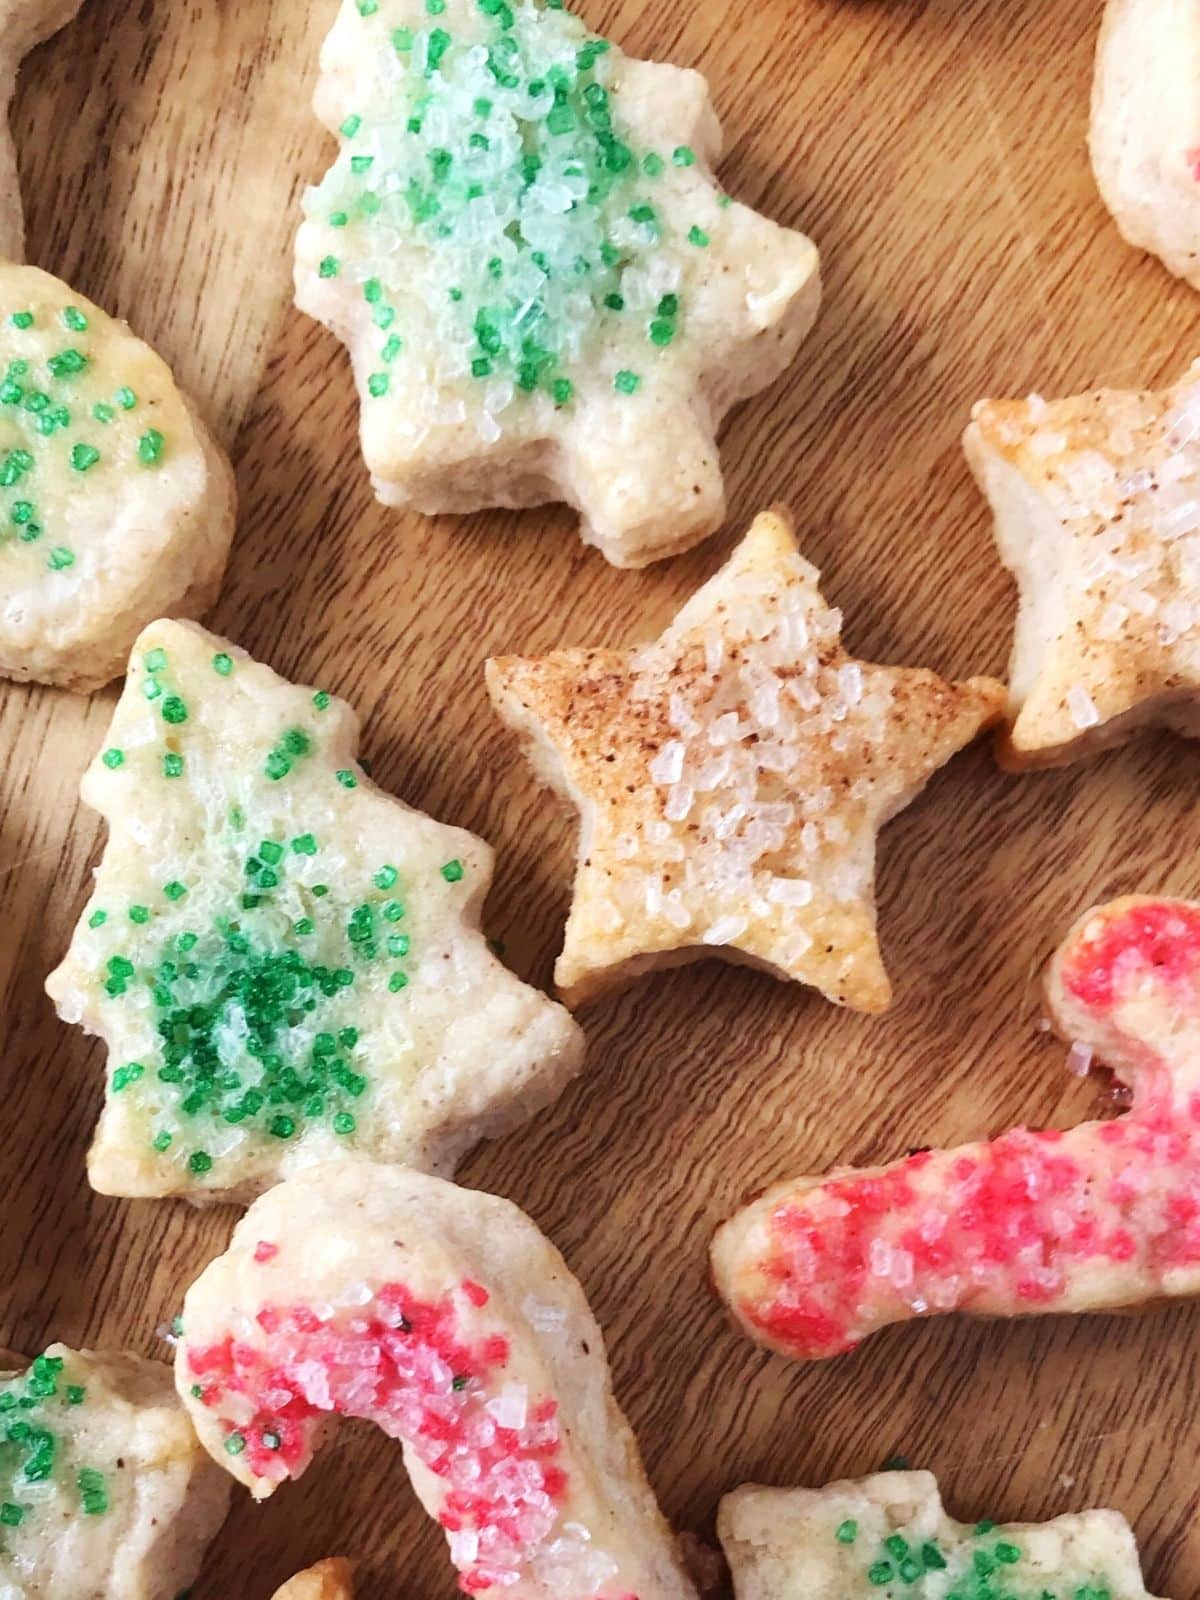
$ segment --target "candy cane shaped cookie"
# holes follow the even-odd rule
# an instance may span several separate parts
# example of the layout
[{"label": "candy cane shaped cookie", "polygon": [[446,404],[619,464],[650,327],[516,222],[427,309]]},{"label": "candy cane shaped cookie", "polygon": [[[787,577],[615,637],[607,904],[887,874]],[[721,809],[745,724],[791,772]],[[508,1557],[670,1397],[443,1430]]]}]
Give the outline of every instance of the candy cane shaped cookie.
[{"label": "candy cane shaped cookie", "polygon": [[333,1417],[362,1417],[401,1441],[415,1491],[445,1530],[463,1592],[501,1591],[517,1600],[566,1595],[616,1600],[694,1600],[694,1592],[645,1478],[633,1436],[614,1400],[601,1332],[561,1256],[522,1213],[505,1201],[406,1170],[332,1162],[268,1192],[242,1218],[227,1252],[208,1267],[186,1295],[176,1369],[178,1388],[208,1451],[260,1499],[305,1470]]},{"label": "candy cane shaped cookie", "polygon": [[1200,1293],[1200,903],[1132,896],[1089,912],[1075,926],[1051,963],[1046,984],[1050,1016],[1086,1061],[1095,1053],[1133,1090],[1133,1109],[1116,1120],[1086,1123],[1065,1132],[1015,1129],[990,1142],[927,1151],[883,1167],[844,1170],[779,1184],[728,1222],[714,1240],[712,1256],[717,1285],[750,1337],[787,1355],[809,1359],[846,1352],[886,1324],[954,1310],[993,1316],[1115,1308]]}]

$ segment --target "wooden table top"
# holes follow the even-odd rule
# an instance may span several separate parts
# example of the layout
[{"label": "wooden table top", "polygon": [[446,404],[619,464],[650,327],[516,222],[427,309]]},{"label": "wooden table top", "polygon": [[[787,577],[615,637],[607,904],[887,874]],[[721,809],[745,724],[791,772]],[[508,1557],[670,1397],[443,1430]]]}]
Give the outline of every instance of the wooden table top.
[{"label": "wooden table top", "polygon": [[[521,975],[547,985],[568,902],[574,819],[538,787],[484,697],[485,655],[648,637],[717,565],[757,508],[787,500],[858,654],[957,673],[1003,672],[1015,603],[957,441],[976,397],[1158,383],[1188,364],[1198,305],[1191,292],[1122,244],[1094,192],[1084,147],[1096,0],[652,0],[580,0],[589,22],[634,51],[707,71],[728,133],[723,179],[735,194],[817,239],[827,287],[820,321],[785,381],[739,410],[723,438],[731,518],[724,533],[689,555],[637,574],[615,571],[582,548],[563,508],[426,521],[375,504],[358,454],[353,390],[342,348],[290,305],[290,244],[300,187],[321,173],[332,148],[306,107],[333,1],[89,0],[78,19],[27,62],[15,110],[32,259],[125,318],[171,362],[234,454],[241,526],[213,624],[285,674],[334,687],[364,714],[364,752],[385,788],[494,842],[500,863],[487,921]],[[1002,776],[985,746],[959,758],[883,836],[879,885],[881,936],[898,998],[880,1021],[836,1011],[812,993],[716,963],[694,964],[585,1011],[590,1066],[555,1108],[465,1163],[460,1179],[517,1200],[565,1251],[607,1334],[618,1388],[668,1516],[704,1536],[721,1493],[747,1480],[811,1484],[872,1469],[897,1452],[936,1471],[960,1516],[1039,1517],[1101,1503],[1126,1512],[1144,1544],[1150,1589],[1185,1600],[1200,1591],[1195,1389],[1200,1308],[998,1325],[946,1319],[883,1333],[855,1357],[804,1368],[767,1355],[738,1337],[709,1290],[705,1256],[711,1231],[749,1192],[780,1176],[999,1130],[1017,1120],[1066,1125],[1104,1105],[1106,1085],[1067,1077],[1063,1047],[1039,1031],[1038,968],[1081,908],[1130,889],[1200,893],[1200,747],[1155,735],[1094,763],[1034,778]],[[87,1189],[83,1161],[101,1095],[103,1051],[55,1019],[41,987],[83,902],[101,831],[75,795],[115,700],[3,685],[0,697],[0,980],[6,1115],[1,1130],[0,1342],[31,1351],[49,1338],[167,1354],[159,1336],[190,1280],[228,1238],[233,1212],[101,1199]],[[366,1428],[346,1427],[305,1478],[260,1509],[241,1496],[194,1594],[257,1600],[307,1560],[341,1551],[362,1558],[365,1598],[452,1594],[441,1535],[412,1499],[396,1446]]]}]

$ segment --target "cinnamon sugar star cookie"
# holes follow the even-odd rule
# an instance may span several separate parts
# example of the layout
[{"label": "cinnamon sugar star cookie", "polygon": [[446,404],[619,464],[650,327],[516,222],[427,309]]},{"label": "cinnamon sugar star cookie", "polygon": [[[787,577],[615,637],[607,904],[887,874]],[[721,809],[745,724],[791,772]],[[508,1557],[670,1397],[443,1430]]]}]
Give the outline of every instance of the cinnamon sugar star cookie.
[{"label": "cinnamon sugar star cookie", "polygon": [[329,1558],[297,1575],[282,1586],[275,1594],[274,1600],[353,1600],[352,1566],[344,1558]]},{"label": "cinnamon sugar star cookie", "polygon": [[104,1037],[111,1061],[105,1106],[89,1159],[89,1179],[104,1194],[247,1200],[284,1175],[335,1156],[392,1160],[448,1171],[476,1140],[510,1128],[551,1100],[582,1063],[582,1034],[567,1013],[509,972],[490,951],[478,923],[493,864],[485,842],[415,811],[373,785],[357,762],[358,720],[346,702],[287,682],[237,648],[193,625],[159,622],[139,638],[104,748],[85,774],[82,794],[109,822],[110,838],[67,956],[46,983],[62,1017]]},{"label": "cinnamon sugar star cookie", "polygon": [[281,1185],[256,1202],[235,1231],[228,1251],[209,1265],[186,1294],[176,1361],[177,1388],[209,1453],[260,1500],[303,1472],[341,1417],[370,1421],[400,1443],[416,1495],[444,1529],[462,1592],[608,1600],[697,1600],[676,1546],[646,1480],[635,1440],[614,1399],[601,1330],[561,1255],[517,1208],[505,1200],[402,1169],[336,1162]]},{"label": "cinnamon sugar star cookie", "polygon": [[920,1153],[878,1168],[844,1169],[780,1183],[722,1227],[712,1245],[716,1286],[751,1337],[787,1355],[808,1360],[843,1353],[885,1325],[956,1310],[995,1317],[1109,1309],[1200,1293],[1200,904],[1131,896],[1088,913],[1077,923],[1052,962],[1046,984],[1049,1013],[1084,1072],[1096,1055],[1133,1091],[1132,1110],[1115,1120],[1085,1123],[1064,1132],[1016,1128],[993,1140]]},{"label": "cinnamon sugar star cookie", "polygon": [[229,1484],[207,1458],[173,1389],[169,1368],[130,1354],[101,1354],[54,1345],[21,1370],[0,1372],[0,1589],[6,1600],[175,1600],[197,1574],[205,1548],[227,1515]]},{"label": "cinnamon sugar star cookie", "polygon": [[1108,0],[1097,47],[1089,135],[1092,163],[1100,192],[1122,235],[1131,244],[1159,257],[1170,271],[1200,289],[1200,17],[1188,0]]},{"label": "cinnamon sugar star cookie", "polygon": [[1155,723],[1195,737],[1200,730],[1200,376],[1200,361],[1177,383],[1159,392],[1104,390],[1060,400],[981,401],[963,438],[968,461],[993,510],[1000,557],[1019,583],[1020,598],[1010,671],[1012,728],[1001,749],[1003,763],[1016,769],[1060,765],[1124,740],[1138,727]]},{"label": "cinnamon sugar star cookie", "polygon": [[553,0],[368,0],[345,0],[322,52],[316,111],[342,145],[324,182],[308,193],[296,248],[296,302],[348,345],[360,398],[362,447],[379,499],[431,513],[566,500],[581,512],[583,538],[619,567],[640,566],[685,548],[714,531],[723,519],[723,487],[715,436],[727,409],[781,375],[816,316],[820,290],[817,251],[810,241],[722,195],[712,172],[723,142],[705,80],[695,72],[629,58]]},{"label": "cinnamon sugar star cookie", "polygon": [[817,1490],[744,1486],[721,1499],[717,1529],[732,1571],[736,1600],[871,1600],[902,1595],[912,1600],[982,1600],[1002,1596],[1026,1600],[1151,1600],[1143,1584],[1135,1539],[1124,1517],[1110,1510],[1089,1510],[1044,1522],[997,1525],[988,1519],[967,1526],[946,1515],[934,1476],[924,1471],[885,1471],[857,1481],[839,1481]]},{"label": "cinnamon sugar star cookie", "polygon": [[498,712],[525,738],[537,771],[581,810],[581,840],[573,903],[555,978],[571,1004],[631,979],[644,970],[717,954],[813,985],[833,1001],[866,1011],[881,1011],[891,998],[877,943],[873,883],[876,833],[953,754],[1000,714],[1004,688],[988,678],[950,684],[929,671],[858,663],[840,646],[841,614],[823,602],[815,569],[800,556],[785,513],[761,514],[724,568],[693,597],[658,641],[633,649],[561,650],[541,659],[501,658],[488,663],[488,685]]}]

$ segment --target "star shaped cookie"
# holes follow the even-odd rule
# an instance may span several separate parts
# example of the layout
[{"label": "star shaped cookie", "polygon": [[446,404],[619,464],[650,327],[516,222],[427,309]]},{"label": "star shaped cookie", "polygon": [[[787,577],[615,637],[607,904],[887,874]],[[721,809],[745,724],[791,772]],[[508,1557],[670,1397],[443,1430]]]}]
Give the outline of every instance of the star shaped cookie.
[{"label": "star shaped cookie", "polygon": [[296,247],[296,302],[348,345],[360,399],[363,452],[379,499],[430,513],[567,501],[581,512],[582,536],[617,566],[640,566],[683,549],[713,532],[723,521],[724,495],[715,437],[727,409],[780,376],[816,317],[821,287],[814,244],[722,194],[712,172],[723,139],[704,78],[695,72],[629,58],[552,0],[345,0],[322,51],[316,113],[341,140],[339,156],[321,184],[307,194]]},{"label": "star shaped cookie", "polygon": [[208,1266],[186,1294],[176,1358],[176,1385],[205,1449],[260,1500],[304,1472],[336,1421],[348,1416],[375,1424],[404,1447],[404,1460],[419,1499],[444,1530],[462,1592],[620,1600],[697,1600],[679,1551],[645,1477],[635,1440],[614,1398],[602,1334],[564,1259],[527,1217],[507,1201],[407,1170],[335,1161],[280,1185],[257,1201],[238,1225],[227,1251]]},{"label": "star shaped cookie", "polygon": [[176,1395],[168,1368],[134,1355],[76,1351],[54,1344],[31,1363],[0,1373],[0,1591],[16,1600],[23,1596],[81,1600],[102,1594],[106,1600],[168,1600],[184,1591],[197,1574],[205,1548],[227,1515],[229,1483],[206,1456]]},{"label": "star shaped cookie", "polygon": [[0,676],[90,692],[119,675],[139,630],[159,615],[200,615],[215,600],[234,532],[235,482],[228,460],[160,357],[120,322],[46,272],[0,260]]},{"label": "star shaped cookie", "polygon": [[1170,0],[1107,0],[1096,53],[1089,134],[1092,164],[1102,198],[1127,242],[1160,258],[1168,270],[1200,289],[1200,22],[1193,7]]},{"label": "star shaped cookie", "polygon": [[62,1017],[104,1037],[110,1064],[105,1106],[89,1159],[90,1181],[104,1194],[246,1200],[278,1179],[323,1159],[372,1157],[448,1171],[475,1140],[508,1129],[551,1100],[582,1063],[582,1034],[567,1013],[503,968],[478,930],[493,854],[479,838],[432,820],[376,788],[355,759],[359,726],[351,708],[324,691],[297,687],[196,625],[159,622],[139,638],[104,748],[85,774],[82,795],[109,822],[110,839],[66,958],[46,983]]},{"label": "star shaped cookie", "polygon": [[1200,731],[1200,393],[1199,361],[1178,383],[1158,393],[1100,390],[1061,400],[984,401],[977,404],[963,440],[967,458],[995,516],[994,533],[1001,558],[1018,582],[1020,597],[1010,672],[1010,731],[1002,742],[1001,761],[1015,769],[1061,765],[1124,740],[1138,727],[1155,723],[1195,737]]},{"label": "star shaped cookie", "polygon": [[811,1359],[843,1353],[885,1325],[957,1310],[990,1317],[1115,1309],[1200,1292],[1200,903],[1130,896],[1088,913],[1074,927],[1051,964],[1046,983],[1047,1008],[1061,1036],[1073,1042],[1069,1065],[1084,1073],[1098,1057],[1133,1091],[1132,1110],[1115,1120],[1083,1123],[1065,1132],[1016,1128],[991,1141],[917,1153],[883,1167],[846,1169],[778,1184],[736,1215],[715,1237],[712,1256],[716,1286],[750,1337],[794,1358]]},{"label": "star shaped cookie", "polygon": [[732,1571],[736,1600],[871,1600],[910,1593],[922,1600],[945,1596],[1028,1596],[1033,1600],[1152,1600],[1144,1587],[1135,1539],[1124,1517],[1106,1509],[1062,1515],[1047,1522],[998,1525],[986,1519],[967,1526],[946,1515],[933,1474],[921,1471],[885,1471],[857,1481],[839,1481],[817,1490],[744,1486],[721,1499],[717,1530]]},{"label": "star shaped cookie", "polygon": [[891,999],[876,936],[873,884],[876,830],[914,797],[935,770],[1000,714],[1005,690],[990,678],[950,684],[929,671],[858,663],[840,645],[841,615],[822,600],[816,570],[799,555],[787,515],[777,509],[759,516],[725,567],[696,594],[658,641],[633,649],[567,649],[539,659],[501,658],[488,662],[488,685],[498,712],[524,738],[538,772],[581,809],[581,839],[573,902],[555,980],[572,1005],[654,968],[719,954],[812,985],[833,1001],[864,1011],[881,1011]]}]

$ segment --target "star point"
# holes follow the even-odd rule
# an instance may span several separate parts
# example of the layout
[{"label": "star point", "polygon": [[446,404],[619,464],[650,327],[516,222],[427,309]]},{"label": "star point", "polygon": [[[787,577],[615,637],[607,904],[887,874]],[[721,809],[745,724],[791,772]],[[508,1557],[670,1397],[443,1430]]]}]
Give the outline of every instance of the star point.
[{"label": "star point", "polygon": [[488,686],[499,714],[521,735],[541,776],[580,808],[582,827],[574,896],[555,980],[571,1004],[631,979],[644,969],[720,954],[814,986],[834,1001],[865,1011],[884,1010],[891,996],[876,937],[873,880],[876,830],[915,795],[936,769],[999,714],[1004,689],[988,678],[950,684],[930,671],[858,663],[840,645],[841,615],[821,597],[816,570],[799,555],[787,513],[776,508],[758,517],[724,568],[695,594],[660,638],[634,650],[561,650],[541,659],[501,658],[488,663]]}]

